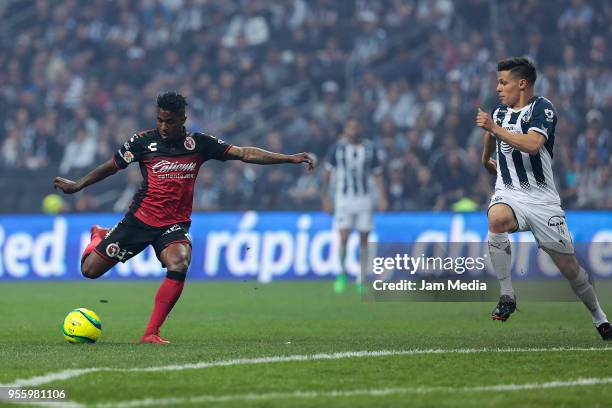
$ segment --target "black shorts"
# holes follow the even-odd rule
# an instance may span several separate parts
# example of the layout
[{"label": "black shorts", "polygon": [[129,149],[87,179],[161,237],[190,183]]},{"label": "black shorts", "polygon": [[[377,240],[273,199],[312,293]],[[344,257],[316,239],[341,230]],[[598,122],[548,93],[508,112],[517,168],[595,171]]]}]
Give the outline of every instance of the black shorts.
[{"label": "black shorts", "polygon": [[135,217],[131,214],[127,214],[118,224],[114,226],[100,243],[96,246],[95,251],[105,259],[111,262],[125,262],[145,249],[149,244],[153,246],[155,250],[157,258],[161,261],[161,253],[163,249],[172,243],[178,243],[183,242],[188,243],[191,247],[191,239],[189,235],[190,223],[179,223],[162,227],[155,227],[147,225]]}]

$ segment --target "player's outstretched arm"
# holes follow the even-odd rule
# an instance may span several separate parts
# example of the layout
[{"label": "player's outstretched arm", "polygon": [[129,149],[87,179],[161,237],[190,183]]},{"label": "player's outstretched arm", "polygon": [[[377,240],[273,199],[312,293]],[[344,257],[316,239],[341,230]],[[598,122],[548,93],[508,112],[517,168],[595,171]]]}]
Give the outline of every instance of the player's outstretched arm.
[{"label": "player's outstretched arm", "polygon": [[115,174],[118,170],[113,160],[112,159],[97,167],[89,173],[77,181],[76,182],[62,177],[55,177],[54,182],[54,188],[58,188],[67,194],[72,194],[77,192],[90,185],[100,181],[111,175]]},{"label": "player's outstretched arm", "polygon": [[230,160],[239,160],[244,162],[264,165],[286,163],[293,163],[297,164],[302,163],[307,163],[309,170],[314,169],[314,159],[309,154],[304,152],[291,155],[289,155],[267,151],[256,147],[243,147],[233,146],[227,151],[226,158]]},{"label": "player's outstretched arm", "polygon": [[476,125],[486,131],[492,134],[514,148],[522,152],[530,154],[537,154],[540,148],[546,141],[545,137],[541,134],[532,130],[525,134],[515,134],[496,124],[488,114],[479,109],[476,120]]}]

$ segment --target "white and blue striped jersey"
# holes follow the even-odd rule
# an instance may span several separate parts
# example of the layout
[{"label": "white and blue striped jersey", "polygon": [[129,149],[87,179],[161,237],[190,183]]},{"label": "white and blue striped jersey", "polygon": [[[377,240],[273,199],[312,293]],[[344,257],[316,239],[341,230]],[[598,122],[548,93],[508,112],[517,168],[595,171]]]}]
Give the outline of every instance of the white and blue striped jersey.
[{"label": "white and blue striped jersey", "polygon": [[335,208],[349,208],[355,210],[372,210],[375,193],[373,176],[383,172],[382,162],[384,158],[382,150],[376,147],[374,143],[368,140],[363,140],[356,144],[351,144],[345,139],[341,139],[330,149],[325,166],[327,170],[332,171],[334,178],[334,198]]},{"label": "white and blue striped jersey", "polygon": [[532,155],[517,150],[505,142],[497,139],[497,177],[495,191],[511,191],[516,199],[527,203],[542,204],[560,204],[559,194],[556,189],[552,170],[553,150],[555,138],[555,128],[557,121],[556,111],[552,103],[544,97],[534,96],[524,108],[515,110],[505,105],[499,105],[492,111],[492,118],[498,125],[511,132],[518,134],[526,134],[530,131],[534,131],[543,135],[547,139],[537,153]]}]

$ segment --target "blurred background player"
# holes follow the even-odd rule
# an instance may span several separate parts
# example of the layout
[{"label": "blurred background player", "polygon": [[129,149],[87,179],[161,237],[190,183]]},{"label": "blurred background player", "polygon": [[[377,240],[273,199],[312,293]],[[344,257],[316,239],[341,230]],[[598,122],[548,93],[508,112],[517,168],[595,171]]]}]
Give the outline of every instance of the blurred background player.
[{"label": "blurred background player", "polygon": [[[357,292],[364,291],[360,275],[367,272],[368,250],[368,237],[373,228],[373,211],[377,202],[379,211],[385,211],[388,207],[383,178],[382,153],[371,140],[364,139],[360,122],[357,118],[351,117],[346,121],[340,140],[331,148],[326,162],[322,185],[322,199],[323,207],[326,212],[334,215],[334,228],[338,230],[340,238],[340,246],[339,250],[341,270],[334,283],[334,290],[337,294],[345,291],[347,280],[346,266],[347,244],[349,235],[353,229],[359,231],[360,247],[360,272],[357,276]],[[334,177],[334,197],[333,206],[329,196],[329,186],[332,173]],[[376,187],[378,195],[373,192],[373,183]]]},{"label": "blurred background player", "polygon": [[142,185],[136,194],[125,217],[111,230],[95,226],[91,228],[91,241],[82,255],[81,268],[83,276],[92,279],[100,278],[118,262],[125,262],[142,251],[149,245],[153,246],[158,258],[168,271],[155,297],[154,310],[140,343],[170,343],[158,335],[161,326],[181,295],[187,271],[191,261],[191,239],[189,235],[195,182],[201,165],[208,160],[238,160],[249,163],[264,164],[289,163],[307,163],[313,169],[313,159],[306,153],[287,155],[270,152],[254,147],[237,147],[204,133],[187,132],[185,128],[187,102],[183,96],[175,92],[167,92],[157,98],[157,128],[140,132],[123,144],[113,157],[76,182],[59,176],[54,179],[54,187],[68,194],[75,193],[114,174],[134,162],[139,162],[143,178]]},{"label": "blurred background player", "polygon": [[[510,58],[498,62],[498,82],[496,90],[500,101],[490,116],[481,110],[477,113],[476,124],[485,131],[484,138],[483,164],[489,172],[497,175],[495,190],[488,209],[489,249],[492,264],[500,282],[501,298],[492,313],[493,320],[506,321],[516,309],[516,298],[511,281],[511,246],[507,234],[527,230],[532,232],[540,248],[547,252],[561,272],[568,280],[574,292],[591,312],[593,322],[603,340],[612,340],[612,328],[599,304],[595,291],[587,273],[578,263],[574,253],[574,248],[552,171],[553,149],[555,141],[556,112],[552,102],[541,96],[534,96],[534,86],[537,76],[536,69],[532,62],[525,58]],[[489,159],[496,148],[497,162]]]}]

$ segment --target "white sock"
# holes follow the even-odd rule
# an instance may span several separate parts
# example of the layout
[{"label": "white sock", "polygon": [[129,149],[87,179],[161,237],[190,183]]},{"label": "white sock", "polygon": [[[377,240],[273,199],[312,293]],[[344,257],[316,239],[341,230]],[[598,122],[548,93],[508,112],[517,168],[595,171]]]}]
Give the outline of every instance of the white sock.
[{"label": "white sock", "polygon": [[584,269],[581,266],[578,276],[572,280],[569,280],[571,286],[574,292],[577,296],[591,312],[593,323],[597,326],[608,321],[606,316],[598,302],[597,296],[591,282],[589,282],[588,275]]},{"label": "white sock", "polygon": [[501,295],[508,295],[515,298],[515,295],[511,280],[511,246],[508,237],[508,233],[497,233],[489,232],[488,239],[488,246],[490,259],[500,284],[500,291]]}]

